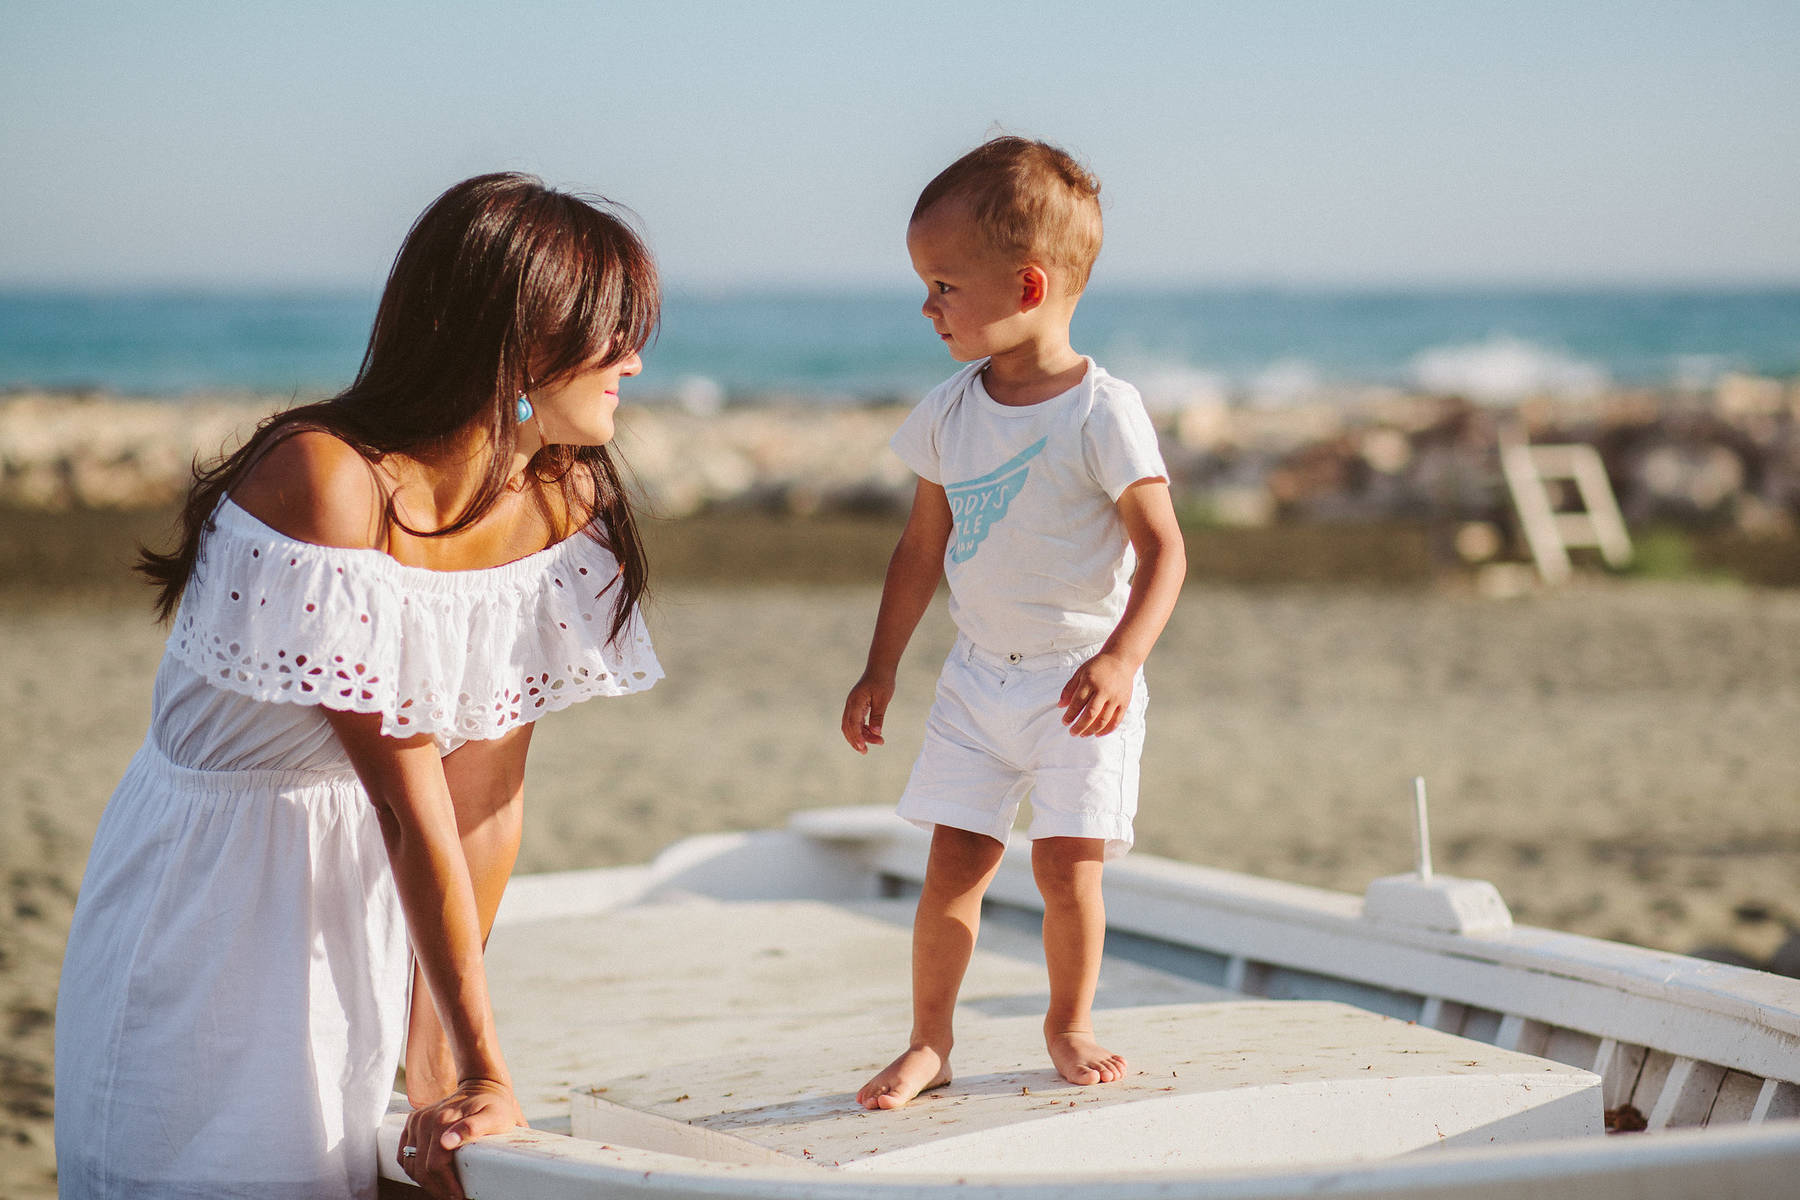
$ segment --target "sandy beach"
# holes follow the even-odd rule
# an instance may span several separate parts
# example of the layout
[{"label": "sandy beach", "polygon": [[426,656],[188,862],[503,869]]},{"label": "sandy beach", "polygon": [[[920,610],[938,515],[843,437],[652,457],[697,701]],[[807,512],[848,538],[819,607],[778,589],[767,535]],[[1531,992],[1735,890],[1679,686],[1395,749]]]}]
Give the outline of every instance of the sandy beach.
[{"label": "sandy beach", "polygon": [[[1409,776],[1428,778],[1438,869],[1495,881],[1521,921],[1682,951],[1718,946],[1765,960],[1800,920],[1800,833],[1791,808],[1800,778],[1800,594],[1717,584],[1592,579],[1501,603],[1454,584],[1397,588],[1217,586],[1195,577],[1149,670],[1152,700],[1139,829],[1140,850],[1349,891],[1412,865]],[[868,572],[886,553],[816,529],[805,583],[703,581],[701,550],[669,548],[670,577],[649,615],[668,679],[646,695],[585,705],[545,721],[531,758],[522,872],[640,861],[687,833],[766,826],[806,806],[891,803],[905,780],[950,626],[939,605],[915,639],[888,724],[890,745],[859,759],[836,732],[841,697],[858,672],[879,593]],[[90,838],[111,787],[141,738],[162,635],[142,604],[115,589],[73,589],[50,599],[14,586],[0,603],[0,701],[12,718],[0,727],[0,850],[12,909],[0,932],[6,1023],[0,1195],[51,1196],[51,1024],[61,949]]]}]

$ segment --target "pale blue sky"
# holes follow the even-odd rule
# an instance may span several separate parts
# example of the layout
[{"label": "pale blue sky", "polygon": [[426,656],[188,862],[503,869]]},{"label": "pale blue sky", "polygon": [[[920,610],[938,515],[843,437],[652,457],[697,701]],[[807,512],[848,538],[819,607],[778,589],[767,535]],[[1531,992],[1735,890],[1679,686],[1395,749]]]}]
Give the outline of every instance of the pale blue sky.
[{"label": "pale blue sky", "polygon": [[822,2],[476,3],[315,0],[292,4],[0,0],[0,284],[377,284],[410,220],[444,185],[484,169],[517,168],[622,200],[639,212],[670,280],[685,286],[896,285],[910,281],[901,235],[914,196],[930,175],[997,125],[1067,145],[1103,177],[1109,237],[1098,275],[1121,283],[1526,283],[1800,282],[1800,2],[1345,2],[1133,3]]}]

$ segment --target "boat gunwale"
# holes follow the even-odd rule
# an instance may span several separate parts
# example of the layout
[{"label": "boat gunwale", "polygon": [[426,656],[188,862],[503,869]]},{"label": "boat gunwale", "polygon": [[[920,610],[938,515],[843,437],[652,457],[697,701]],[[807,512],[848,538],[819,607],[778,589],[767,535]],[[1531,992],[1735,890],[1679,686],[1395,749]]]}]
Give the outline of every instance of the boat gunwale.
[{"label": "boat gunwale", "polygon": [[[1533,1183],[1591,1187],[1599,1179],[1615,1186],[1604,1193],[1582,1191],[1583,1196],[1683,1195],[1679,1181],[1713,1183],[1709,1196],[1774,1195],[1800,1171],[1800,1121],[1675,1131],[1650,1137],[1576,1139],[1491,1147],[1443,1149],[1392,1158],[1292,1168],[1227,1169],[1210,1171],[983,1176],[972,1172],[949,1178],[925,1174],[880,1176],[822,1171],[804,1164],[789,1167],[729,1164],[594,1142],[540,1130],[523,1130],[482,1139],[457,1153],[464,1186],[471,1196],[528,1195],[535,1200],[646,1196],[766,1197],[770,1200],[858,1200],[875,1194],[891,1200],[977,1200],[1029,1196],[1034,1200],[1169,1200],[1184,1196],[1214,1200],[1285,1200],[1290,1197],[1390,1197],[1394,1200],[1500,1200]],[[382,1178],[410,1184],[394,1163],[406,1115],[391,1111],[380,1133]]]}]

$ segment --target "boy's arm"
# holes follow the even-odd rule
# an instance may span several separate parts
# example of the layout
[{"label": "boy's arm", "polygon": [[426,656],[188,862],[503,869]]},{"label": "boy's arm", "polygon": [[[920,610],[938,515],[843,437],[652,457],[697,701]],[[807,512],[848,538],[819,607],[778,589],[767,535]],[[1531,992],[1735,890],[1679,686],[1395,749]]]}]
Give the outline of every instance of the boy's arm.
[{"label": "boy's arm", "polygon": [[1129,705],[1136,676],[1172,613],[1186,574],[1185,548],[1166,482],[1156,477],[1132,483],[1117,499],[1117,510],[1138,558],[1127,603],[1119,624],[1097,654],[1079,667],[1064,688],[1059,703],[1065,710],[1063,720],[1075,736],[1100,736],[1113,731]]},{"label": "boy's arm", "polygon": [[864,673],[847,698],[840,727],[849,745],[865,755],[869,745],[883,745],[882,726],[887,706],[893,695],[898,664],[912,633],[933,599],[943,571],[943,558],[954,523],[944,488],[921,478],[918,482],[909,519],[888,566],[881,602]]}]

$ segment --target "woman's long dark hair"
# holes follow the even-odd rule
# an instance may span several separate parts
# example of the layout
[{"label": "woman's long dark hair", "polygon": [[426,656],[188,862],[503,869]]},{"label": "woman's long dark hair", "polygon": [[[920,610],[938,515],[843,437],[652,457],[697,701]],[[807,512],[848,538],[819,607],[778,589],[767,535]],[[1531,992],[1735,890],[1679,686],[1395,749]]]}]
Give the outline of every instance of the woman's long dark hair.
[{"label": "woman's long dark hair", "polygon": [[[222,496],[277,442],[304,430],[329,431],[372,461],[390,452],[419,457],[452,449],[473,432],[483,431],[494,450],[484,479],[462,511],[440,529],[415,531],[401,522],[389,496],[386,519],[419,536],[447,536],[477,523],[504,491],[517,435],[516,396],[590,366],[617,362],[647,345],[660,317],[660,289],[655,265],[644,242],[609,203],[552,190],[531,176],[504,172],[476,177],[453,186],[429,206],[407,234],[391,270],[359,372],[349,388],[331,399],[290,409],[265,419],[242,448],[207,466],[199,466],[182,512],[180,545],[165,555],[143,548],[137,568],[158,588],[156,610],[165,621],[174,613],[193,570],[201,535]],[[587,531],[610,548],[622,568],[610,635],[618,636],[647,587],[647,563],[618,465],[606,446],[552,446],[539,451],[530,467],[541,483],[559,485],[569,513],[588,514]]]}]

